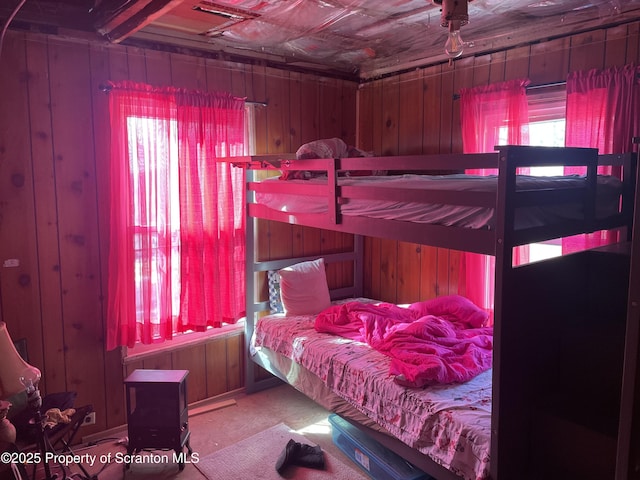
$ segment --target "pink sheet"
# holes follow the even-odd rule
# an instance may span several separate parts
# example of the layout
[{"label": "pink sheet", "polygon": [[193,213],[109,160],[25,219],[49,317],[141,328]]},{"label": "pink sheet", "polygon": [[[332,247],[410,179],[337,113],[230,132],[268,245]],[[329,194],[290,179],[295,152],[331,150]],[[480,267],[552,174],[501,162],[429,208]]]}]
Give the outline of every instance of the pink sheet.
[{"label": "pink sheet", "polygon": [[454,295],[412,304],[407,308],[385,303],[376,305],[352,302],[330,307],[319,314],[315,322],[315,329],[320,332],[333,334],[363,342],[391,358],[390,373],[398,384],[413,387],[422,387],[427,385],[457,383],[464,382],[491,368],[492,356],[492,327],[483,327],[489,315],[463,297]]}]

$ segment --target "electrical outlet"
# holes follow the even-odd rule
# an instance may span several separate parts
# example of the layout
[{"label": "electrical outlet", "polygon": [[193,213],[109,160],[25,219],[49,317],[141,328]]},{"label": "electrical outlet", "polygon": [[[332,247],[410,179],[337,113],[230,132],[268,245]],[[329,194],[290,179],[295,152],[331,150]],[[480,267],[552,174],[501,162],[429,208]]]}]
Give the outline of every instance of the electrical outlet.
[{"label": "electrical outlet", "polygon": [[81,425],[82,426],[94,425],[96,422],[96,412],[89,412],[84,418]]}]

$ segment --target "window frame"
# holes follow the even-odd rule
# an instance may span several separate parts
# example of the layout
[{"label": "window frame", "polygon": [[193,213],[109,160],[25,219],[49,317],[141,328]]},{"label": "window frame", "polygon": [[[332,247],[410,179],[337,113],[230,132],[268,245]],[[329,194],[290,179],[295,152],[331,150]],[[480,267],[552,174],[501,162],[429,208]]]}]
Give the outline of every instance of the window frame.
[{"label": "window frame", "polygon": [[[563,147],[565,145],[566,131],[566,85],[560,83],[559,85],[547,86],[529,89],[527,95],[529,110],[529,133],[531,145]],[[529,245],[529,263],[557,257],[562,255],[562,239],[554,239],[535,243]],[[563,132],[561,141],[557,138],[553,141],[554,135],[544,135],[537,139],[533,135],[532,125],[560,121],[562,121]],[[564,171],[557,171],[557,167],[531,167],[530,175],[538,176],[563,175]]]},{"label": "window frame", "polygon": [[[123,364],[129,363],[164,352],[205,343],[214,338],[237,335],[244,330],[245,318],[241,318],[234,324],[223,323],[223,326],[218,328],[208,327],[206,331],[200,332],[189,330],[181,332],[176,329],[177,316],[172,315],[173,338],[168,342],[159,338],[151,344],[136,343],[135,347],[121,346]],[[245,144],[243,153],[247,155],[254,154],[256,141],[255,114],[255,104],[245,103]],[[137,225],[133,229],[147,229],[153,227]],[[138,285],[138,277],[136,273],[136,288]],[[130,158],[130,162],[134,162],[136,158]],[[172,250],[174,240],[172,235]],[[136,321],[139,315],[136,311]]]}]

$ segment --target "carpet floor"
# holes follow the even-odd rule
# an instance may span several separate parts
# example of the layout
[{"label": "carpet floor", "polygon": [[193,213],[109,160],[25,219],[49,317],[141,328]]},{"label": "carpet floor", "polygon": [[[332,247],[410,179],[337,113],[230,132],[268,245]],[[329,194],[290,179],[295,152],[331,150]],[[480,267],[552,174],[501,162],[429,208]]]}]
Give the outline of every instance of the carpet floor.
[{"label": "carpet floor", "polygon": [[[214,404],[212,409],[201,413],[190,410],[189,425],[191,446],[195,455],[185,465],[183,471],[179,470],[178,464],[170,460],[156,463],[133,464],[128,468],[114,459],[126,453],[126,429],[111,431],[109,435],[98,439],[92,438],[90,443],[84,439],[82,444],[72,447],[75,453],[90,456],[96,459],[94,465],[81,464],[91,477],[97,474],[98,480],[202,480],[206,478],[198,467],[212,454],[223,450],[282,423],[288,426],[306,440],[302,443],[320,446],[325,453],[330,465],[334,466],[333,459],[349,471],[348,479],[362,479],[367,478],[361,469],[345,455],[332,441],[331,428],[327,418],[330,413],[288,385],[282,385],[250,395],[241,394],[231,401],[219,402],[224,405],[218,408]],[[275,473],[275,463],[284,446],[273,442],[272,452],[264,456],[261,470]],[[82,473],[78,465],[72,462],[64,473],[56,465],[52,466],[52,472],[62,478],[67,475],[79,478],[74,473]],[[171,457],[173,453],[164,451],[156,451],[148,453]],[[211,480],[227,480],[228,477],[210,476]],[[232,479],[253,477],[236,474]],[[106,463],[99,461],[106,456],[112,460]],[[285,472],[285,476],[277,478],[308,478],[304,477],[286,477],[290,473]],[[36,480],[44,478],[39,471]]]},{"label": "carpet floor", "polygon": [[357,474],[341,459],[336,458],[328,452],[324,452],[325,468],[321,470],[292,465],[287,466],[280,475],[276,470],[275,465],[276,461],[282,454],[289,440],[308,445],[313,444],[304,436],[299,434],[283,423],[277,425],[212,454],[202,459],[194,466],[203,473],[208,480],[233,480],[237,479],[274,480],[290,479],[303,480],[350,480],[367,477]]}]

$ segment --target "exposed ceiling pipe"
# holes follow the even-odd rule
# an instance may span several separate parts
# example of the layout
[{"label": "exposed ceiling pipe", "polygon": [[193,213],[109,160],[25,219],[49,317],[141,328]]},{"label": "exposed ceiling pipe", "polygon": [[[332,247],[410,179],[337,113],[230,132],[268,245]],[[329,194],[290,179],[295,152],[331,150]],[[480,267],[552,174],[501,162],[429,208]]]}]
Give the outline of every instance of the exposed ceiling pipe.
[{"label": "exposed ceiling pipe", "polygon": [[0,33],[0,59],[1,57],[3,48],[4,38],[9,25],[20,9],[24,4],[27,0],[21,0],[9,16],[4,24]]},{"label": "exposed ceiling pipe", "polygon": [[118,43],[122,41],[144,27],[181,4],[185,0],[146,0],[142,2],[126,2],[116,14],[101,21],[96,26],[98,33],[103,34],[111,43]]}]

